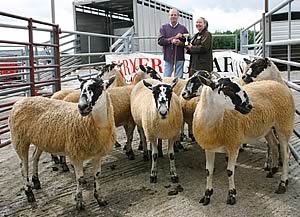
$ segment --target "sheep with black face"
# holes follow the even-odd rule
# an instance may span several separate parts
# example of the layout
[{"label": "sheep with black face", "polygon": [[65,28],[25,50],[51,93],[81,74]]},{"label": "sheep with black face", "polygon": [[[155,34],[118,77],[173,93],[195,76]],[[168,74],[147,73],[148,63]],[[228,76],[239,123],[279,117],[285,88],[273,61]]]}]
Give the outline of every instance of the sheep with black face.
[{"label": "sheep with black face", "polygon": [[38,175],[38,163],[40,155],[44,151],[68,156],[75,169],[77,187],[75,197],[77,209],[84,209],[84,204],[82,195],[83,185],[83,161],[90,159],[92,160],[94,181],[94,195],[100,207],[107,204],[100,192],[101,159],[111,151],[112,147],[116,140],[115,126],[114,122],[113,109],[109,95],[105,89],[113,83],[114,77],[105,83],[102,79],[92,79],[86,80],[80,79],[81,85],[81,90],[79,102],[77,104],[43,97],[27,97],[15,103],[9,117],[9,123],[11,134],[12,143],[21,161],[21,167],[26,197],[29,202],[35,201],[31,183],[28,176],[28,153],[30,144],[34,144],[37,148],[33,157],[33,172],[32,181],[36,189],[40,188],[40,183]]},{"label": "sheep with black face", "polygon": [[235,167],[240,144],[246,143],[250,143],[261,137],[266,135],[275,127],[280,143],[283,156],[283,170],[280,183],[276,193],[285,193],[288,180],[288,141],[292,133],[294,122],[294,115],[295,109],[293,97],[289,90],[285,86],[275,81],[268,81],[254,82],[242,87],[237,83],[233,82],[228,78],[222,78],[216,81],[210,80],[196,74],[188,82],[182,96],[187,99],[197,96],[201,91],[200,100],[195,111],[193,123],[193,130],[197,143],[205,150],[206,158],[207,185],[204,197],[199,201],[205,205],[209,204],[212,193],[213,195],[212,178],[214,167],[215,152],[224,151],[228,154],[228,161],[227,170],[229,182],[229,187],[227,203],[232,205],[236,203],[236,191],[234,181]]},{"label": "sheep with black face", "polygon": [[131,95],[131,112],[134,120],[143,135],[144,153],[145,158],[148,155],[147,150],[146,139],[150,142],[152,149],[152,164],[150,178],[150,182],[155,183],[157,182],[157,161],[158,157],[157,142],[158,139],[168,139],[168,153],[170,161],[170,171],[172,182],[178,182],[178,177],[176,171],[173,145],[180,133],[180,131],[183,121],[182,111],[180,101],[177,95],[173,93],[173,89],[177,82],[177,78],[176,77],[170,85],[153,79],[146,79],[136,85],[133,89]]}]

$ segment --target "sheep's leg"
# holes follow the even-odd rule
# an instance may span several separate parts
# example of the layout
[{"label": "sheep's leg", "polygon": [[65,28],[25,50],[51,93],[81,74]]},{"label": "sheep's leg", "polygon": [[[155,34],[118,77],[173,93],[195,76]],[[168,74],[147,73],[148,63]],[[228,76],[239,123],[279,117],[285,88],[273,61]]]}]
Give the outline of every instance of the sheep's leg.
[{"label": "sheep's leg", "polygon": [[158,150],[158,157],[162,158],[163,157],[162,144],[162,139],[158,139],[158,144],[157,142],[158,146],[157,144]]},{"label": "sheep's leg", "polygon": [[157,143],[157,139],[153,139],[149,141],[151,142],[150,143],[152,147],[152,164],[150,178],[150,183],[156,183],[157,181],[157,166],[158,154]]},{"label": "sheep's leg", "polygon": [[66,160],[66,156],[60,156],[60,163],[62,167],[63,172],[68,172],[69,171],[69,167],[67,165]]},{"label": "sheep's leg", "polygon": [[24,144],[18,144],[14,147],[16,147],[16,151],[21,161],[20,165],[21,169],[21,173],[22,175],[25,192],[28,202],[34,202],[35,200],[35,198],[32,190],[32,186],[29,179],[28,172],[28,159],[29,143],[28,145]]},{"label": "sheep's leg", "polygon": [[126,155],[127,155],[129,160],[134,160],[135,158],[134,152],[133,152],[132,148],[132,144],[133,136],[135,125],[134,123],[130,124],[129,124],[125,126],[124,126],[127,138],[126,149]]},{"label": "sheep's leg", "polygon": [[195,140],[195,138],[193,134],[192,126],[192,122],[188,123],[188,134],[190,139],[194,142]]},{"label": "sheep's leg", "polygon": [[186,140],[186,136],[184,132],[184,128],[185,124],[184,122],[181,127],[180,140],[182,142]]},{"label": "sheep's leg", "polygon": [[206,158],[206,174],[207,178],[206,189],[205,194],[203,198],[201,198],[200,203],[203,203],[203,205],[206,205],[210,203],[210,198],[213,193],[213,184],[212,186],[213,176],[214,167],[215,157],[215,152],[211,152],[207,150],[205,150]]},{"label": "sheep's leg", "polygon": [[105,200],[101,193],[100,183],[101,169],[101,157],[97,157],[92,160],[93,167],[94,185],[94,196],[96,199],[100,207],[101,206],[106,206],[108,204]]},{"label": "sheep's leg", "polygon": [[53,171],[57,171],[60,169],[55,165],[59,164],[59,157],[53,154],[51,154],[52,161],[55,163],[53,165],[52,168]]},{"label": "sheep's leg", "polygon": [[58,156],[57,156],[53,154],[51,154],[51,157],[55,164],[59,164],[59,160]]},{"label": "sheep's leg", "polygon": [[168,152],[170,164],[170,171],[171,179],[173,183],[178,183],[178,176],[176,172],[175,160],[174,151],[174,142],[176,139],[176,138],[174,139],[169,139],[168,142]]},{"label": "sheep's leg", "polygon": [[38,165],[39,159],[42,153],[42,150],[37,147],[36,148],[34,152],[33,159],[33,173],[32,177],[33,187],[35,189],[41,189],[40,183],[38,175]]},{"label": "sheep's leg", "polygon": [[236,202],[236,192],[234,180],[235,170],[236,163],[239,151],[238,150],[235,152],[229,152],[228,155],[228,159],[227,172],[229,183],[229,188],[227,200],[227,204],[234,205]]},{"label": "sheep's leg", "polygon": [[289,154],[288,139],[282,134],[280,134],[277,130],[278,139],[280,143],[281,156],[282,156],[283,163],[281,179],[278,189],[275,192],[275,193],[282,194],[286,192],[286,188],[288,184],[288,168]]},{"label": "sheep's leg", "polygon": [[[268,144],[267,157],[265,169],[267,169],[270,171],[267,176],[268,177],[273,177],[273,173],[274,175],[278,170],[278,160],[279,154],[278,147],[277,143],[278,143],[273,131],[274,130],[270,130],[270,131],[265,137],[266,140]],[[271,155],[270,153],[271,151]]]},{"label": "sheep's leg", "polygon": [[140,127],[138,127],[138,131],[140,132],[140,136],[143,146],[143,159],[144,161],[148,161],[149,160],[148,151],[146,138],[144,132],[144,130]]},{"label": "sheep's leg", "polygon": [[74,167],[76,177],[76,181],[77,187],[75,196],[76,206],[78,210],[82,210],[86,208],[85,207],[82,194],[83,188],[83,184],[84,186],[85,180],[83,174],[83,161],[74,161],[71,159],[72,164]]},{"label": "sheep's leg", "polygon": [[140,138],[140,142],[138,148],[138,150],[143,150],[143,144],[142,133],[139,127],[137,127],[138,133]]}]

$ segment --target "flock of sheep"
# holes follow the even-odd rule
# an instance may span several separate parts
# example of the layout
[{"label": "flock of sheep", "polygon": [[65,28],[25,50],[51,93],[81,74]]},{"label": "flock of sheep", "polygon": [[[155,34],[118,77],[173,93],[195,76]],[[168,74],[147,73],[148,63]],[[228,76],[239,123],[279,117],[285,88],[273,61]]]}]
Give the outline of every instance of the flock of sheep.
[{"label": "flock of sheep", "polygon": [[[125,148],[127,156],[132,161],[135,157],[132,145],[134,128],[137,126],[140,137],[144,160],[148,160],[150,152],[152,163],[150,175],[150,182],[157,183],[157,158],[162,155],[161,140],[168,140],[168,154],[170,162],[170,173],[172,182],[179,182],[175,164],[174,145],[180,138],[184,124],[188,124],[189,137],[193,139],[205,150],[206,162],[207,183],[204,196],[199,201],[205,205],[209,204],[213,191],[212,181],[214,168],[215,152],[226,152],[228,157],[227,171],[229,184],[227,203],[232,205],[236,203],[236,193],[234,178],[236,161],[241,144],[250,143],[261,137],[265,137],[268,143],[266,167],[270,169],[270,176],[277,171],[280,164],[278,159],[282,158],[282,171],[281,180],[276,193],[285,193],[288,182],[288,160],[289,154],[288,141],[293,131],[295,106],[292,94],[281,78],[280,73],[275,64],[266,58],[253,60],[249,62],[243,78],[221,78],[212,73],[200,70],[187,80],[182,80],[174,78],[161,78],[159,74],[150,67],[145,67],[141,65],[132,83],[128,86],[120,72],[120,65],[110,64],[99,68],[99,73],[96,78],[84,79],[78,78],[80,82],[80,90],[63,90],[56,93],[50,99],[43,97],[28,97],[20,100],[14,104],[9,119],[12,143],[21,161],[21,169],[26,197],[29,202],[34,202],[35,198],[32,189],[40,189],[40,183],[38,173],[38,164],[40,156],[43,151],[52,153],[55,160],[61,154],[64,170],[68,170],[64,155],[68,157],[75,170],[77,187],[75,196],[76,206],[79,210],[84,209],[84,203],[82,195],[83,186],[85,182],[83,174],[83,161],[91,159],[93,168],[94,184],[94,195],[100,207],[107,204],[100,191],[101,159],[110,152],[114,144],[118,146],[116,139],[116,127],[123,126],[126,132],[127,142]],[[36,148],[33,155],[33,172],[31,181],[28,172],[29,144],[34,144]]]}]

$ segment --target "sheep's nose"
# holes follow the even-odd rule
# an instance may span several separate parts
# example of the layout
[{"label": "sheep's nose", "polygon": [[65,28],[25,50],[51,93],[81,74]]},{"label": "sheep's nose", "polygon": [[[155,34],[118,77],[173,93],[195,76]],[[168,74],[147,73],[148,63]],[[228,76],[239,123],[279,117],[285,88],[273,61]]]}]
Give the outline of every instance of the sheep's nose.
[{"label": "sheep's nose", "polygon": [[88,108],[88,104],[83,103],[79,103],[78,105],[78,109],[82,111],[83,111]]}]

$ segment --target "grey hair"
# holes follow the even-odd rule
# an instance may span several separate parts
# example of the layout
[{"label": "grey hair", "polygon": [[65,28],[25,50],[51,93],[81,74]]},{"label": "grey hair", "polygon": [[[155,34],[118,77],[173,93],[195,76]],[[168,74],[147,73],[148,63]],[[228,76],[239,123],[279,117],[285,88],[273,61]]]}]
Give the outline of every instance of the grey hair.
[{"label": "grey hair", "polygon": [[179,15],[179,11],[175,8],[173,8],[169,10],[169,16],[171,12],[171,11],[175,10],[177,14],[178,17]]}]

